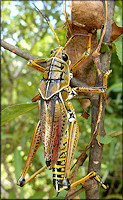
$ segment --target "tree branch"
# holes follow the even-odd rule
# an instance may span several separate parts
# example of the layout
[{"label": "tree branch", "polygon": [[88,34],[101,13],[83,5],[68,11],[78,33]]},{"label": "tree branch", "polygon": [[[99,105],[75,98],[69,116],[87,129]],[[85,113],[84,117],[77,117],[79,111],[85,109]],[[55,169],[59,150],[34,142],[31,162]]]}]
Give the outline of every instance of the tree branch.
[{"label": "tree branch", "polygon": [[[95,170],[99,175],[100,173],[102,156],[103,146],[101,143],[100,146],[98,142],[95,137],[93,148],[91,146],[89,158],[89,163],[88,172]],[[105,136],[104,123],[105,105],[105,101],[102,95],[99,95],[99,99],[98,101],[92,100],[92,123],[91,121],[92,131],[91,133],[92,135],[95,129],[95,124],[97,120],[95,113],[98,113],[99,105],[100,101],[102,101],[102,110],[100,118],[100,122],[96,134],[100,134],[101,136]],[[112,26],[114,14],[114,10],[115,2],[113,1],[107,1],[107,21],[106,32],[103,41],[108,42],[110,41],[110,39],[112,31]],[[110,49],[109,51],[102,54],[98,57],[99,60],[98,65],[100,71],[103,72],[107,71],[110,67],[110,62],[112,51],[111,47],[108,48]],[[86,198],[89,199],[99,199],[99,187],[95,181],[92,187],[91,185],[87,191],[86,189]],[[101,73],[101,75],[96,77],[96,85],[100,86],[102,83],[103,77],[103,73]]]},{"label": "tree branch", "polygon": [[33,59],[37,59],[38,58],[34,56],[29,54],[29,53],[26,52],[17,47],[6,42],[2,40],[1,41],[1,46],[5,49],[6,49],[15,54],[27,60]]}]

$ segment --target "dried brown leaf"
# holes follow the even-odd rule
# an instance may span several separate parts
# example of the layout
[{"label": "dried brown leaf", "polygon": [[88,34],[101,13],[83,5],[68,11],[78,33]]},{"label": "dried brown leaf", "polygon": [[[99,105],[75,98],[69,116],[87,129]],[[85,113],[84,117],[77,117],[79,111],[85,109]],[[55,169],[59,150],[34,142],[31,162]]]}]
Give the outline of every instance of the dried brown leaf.
[{"label": "dried brown leaf", "polygon": [[88,119],[90,115],[89,114],[85,109],[83,109],[83,113],[80,115],[86,119]]},{"label": "dried brown leaf", "polygon": [[116,26],[118,25],[114,22],[112,25],[112,32],[110,40],[112,42],[118,38],[122,33],[123,35],[123,27]]}]

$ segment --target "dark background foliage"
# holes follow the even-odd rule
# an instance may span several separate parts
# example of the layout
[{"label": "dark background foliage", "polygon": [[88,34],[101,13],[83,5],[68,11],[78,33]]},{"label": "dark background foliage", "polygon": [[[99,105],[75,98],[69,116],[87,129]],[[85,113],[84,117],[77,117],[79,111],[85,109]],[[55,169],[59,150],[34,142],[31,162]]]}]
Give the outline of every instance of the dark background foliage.
[{"label": "dark background foliage", "polygon": [[[27,157],[33,132],[39,117],[38,112],[38,108],[35,109],[12,120],[2,127],[2,133],[1,137],[2,147],[1,181],[2,187],[2,198],[12,199],[16,198],[40,199],[49,198],[55,195],[56,193],[52,185],[52,172],[47,169],[23,188],[18,188],[16,185],[16,181],[20,175]],[[120,135],[113,139],[111,143],[104,145],[104,149],[101,170],[101,175],[105,181],[110,187],[108,191],[101,189],[100,198],[117,199],[122,199],[122,161],[121,157],[122,151],[122,137],[120,134],[121,130],[122,93],[122,80],[121,76],[122,72],[121,67],[122,53],[121,36],[113,43],[113,50],[111,62],[111,68],[113,71],[109,78],[107,94],[108,104],[105,115],[105,129],[107,134],[111,134],[115,132]],[[50,56],[50,51],[57,46],[56,40],[47,24],[40,16],[35,9],[31,1],[2,1],[1,7],[2,39],[11,44],[15,45],[29,53],[38,57],[47,58]],[[9,105],[31,102],[31,100],[38,92],[38,88],[42,74],[28,67],[25,60],[7,51],[2,48],[1,59],[1,99],[2,109]],[[38,1],[36,4],[49,19],[50,20],[60,39],[62,45],[64,45],[66,41],[66,30],[60,30],[60,29],[65,21],[62,6],[62,1]],[[80,103],[76,100],[72,100],[77,116],[78,123],[80,124],[80,129],[79,140],[73,163],[75,162],[75,158],[81,154],[78,151],[83,144],[83,150],[89,141],[91,129],[90,128],[91,119],[87,120],[81,117],[82,110],[80,107]],[[29,176],[40,168],[45,165],[43,155],[43,148],[42,144],[36,155],[32,165],[29,171]],[[121,23],[122,2],[116,0],[114,21],[121,27]],[[76,179],[78,180],[87,173],[88,161],[87,157],[85,164],[80,168]],[[81,192],[80,198],[84,198],[85,194]],[[90,107],[87,111],[91,114]]]}]

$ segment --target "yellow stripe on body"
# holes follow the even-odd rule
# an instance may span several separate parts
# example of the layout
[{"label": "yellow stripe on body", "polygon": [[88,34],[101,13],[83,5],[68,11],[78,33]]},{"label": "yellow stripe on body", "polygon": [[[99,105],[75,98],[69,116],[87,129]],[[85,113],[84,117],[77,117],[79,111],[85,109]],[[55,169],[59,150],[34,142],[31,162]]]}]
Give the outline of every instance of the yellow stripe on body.
[{"label": "yellow stripe on body", "polygon": [[[59,178],[57,179],[63,180],[63,178]],[[56,179],[56,177],[53,177],[53,179]]]},{"label": "yellow stripe on body", "polygon": [[[67,146],[66,148],[60,151],[60,153],[67,152]],[[59,159],[58,160],[59,162]]]},{"label": "yellow stripe on body", "polygon": [[58,168],[64,168],[66,166],[64,165],[56,165],[53,167]]},{"label": "yellow stripe on body", "polygon": [[60,172],[54,171],[53,173],[55,174],[64,175],[64,172]]},{"label": "yellow stripe on body", "polygon": [[65,158],[59,158],[58,161],[65,161]]}]

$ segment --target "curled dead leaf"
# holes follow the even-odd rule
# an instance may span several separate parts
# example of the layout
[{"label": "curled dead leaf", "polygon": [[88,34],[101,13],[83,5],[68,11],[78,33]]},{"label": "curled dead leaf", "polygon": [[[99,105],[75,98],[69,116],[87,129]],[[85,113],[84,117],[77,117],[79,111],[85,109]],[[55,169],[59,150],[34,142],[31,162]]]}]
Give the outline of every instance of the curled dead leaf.
[{"label": "curled dead leaf", "polygon": [[116,26],[118,25],[114,22],[112,25],[112,32],[110,40],[112,42],[118,38],[122,33],[123,35],[123,27]]},{"label": "curled dead leaf", "polygon": [[85,109],[83,109],[83,113],[80,115],[86,119],[88,119],[90,115],[89,114]]}]

